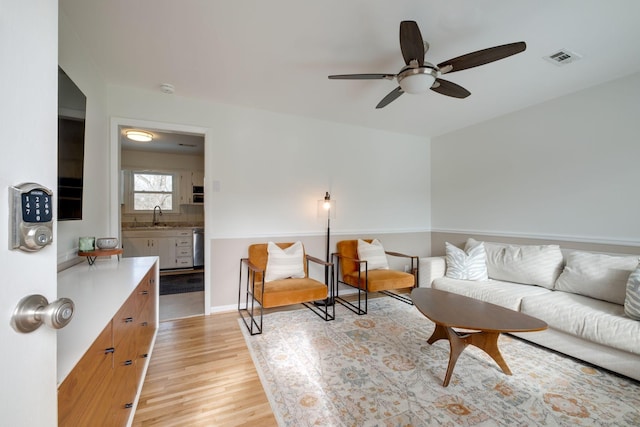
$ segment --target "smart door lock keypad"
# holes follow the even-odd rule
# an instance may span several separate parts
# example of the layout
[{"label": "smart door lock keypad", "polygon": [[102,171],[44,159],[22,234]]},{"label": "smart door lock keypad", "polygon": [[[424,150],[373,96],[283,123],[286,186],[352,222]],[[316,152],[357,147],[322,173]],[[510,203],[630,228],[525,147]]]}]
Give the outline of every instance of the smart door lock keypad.
[{"label": "smart door lock keypad", "polygon": [[52,221],[52,213],[51,198],[48,194],[41,190],[32,190],[27,193],[22,193],[22,214],[24,222],[37,223],[44,223]]}]

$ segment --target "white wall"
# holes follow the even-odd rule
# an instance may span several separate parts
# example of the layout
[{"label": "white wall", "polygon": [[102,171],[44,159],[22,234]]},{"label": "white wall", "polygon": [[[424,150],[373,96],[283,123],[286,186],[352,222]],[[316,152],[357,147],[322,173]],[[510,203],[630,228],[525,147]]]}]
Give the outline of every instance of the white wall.
[{"label": "white wall", "polygon": [[50,301],[56,300],[56,248],[58,237],[54,229],[54,243],[33,254],[9,248],[9,187],[25,182],[36,182],[54,190],[57,184],[57,1],[43,0],[18,1],[12,0],[0,0],[0,56],[2,63],[0,70],[0,115],[2,123],[0,127],[0,143],[2,151],[0,158],[0,268],[2,280],[0,287],[0,390],[0,424],[8,426],[57,426],[56,349],[56,332],[44,326],[29,334],[16,333],[10,326],[11,316],[19,300],[30,294],[42,294]]},{"label": "white wall", "polygon": [[431,150],[432,192],[432,230],[470,232],[620,243],[640,244],[640,199],[637,195],[640,178],[638,136],[640,132],[640,73],[639,73],[432,139]]},{"label": "white wall", "polygon": [[[245,108],[224,105],[128,88],[109,86],[108,114],[119,117],[196,126],[207,128],[205,155],[205,211],[207,240],[242,238],[283,238],[300,235],[323,235],[327,223],[317,218],[316,202],[328,190],[337,203],[337,217],[332,223],[332,233],[410,233],[427,231],[430,225],[429,178],[429,143],[427,139]],[[233,274],[213,277],[213,288],[237,289],[237,268]],[[222,268],[214,257],[211,261],[209,273]],[[235,260],[247,255],[246,251],[235,254]],[[226,300],[215,302],[223,305],[234,303]],[[429,241],[425,239],[424,249],[428,251]]]},{"label": "white wall", "polygon": [[68,23],[64,11],[60,10],[59,23],[59,64],[68,75],[87,97],[87,112],[85,128],[84,180],[83,203],[83,217],[81,221],[58,221],[57,231],[58,249],[58,263],[77,258],[78,237],[83,236],[105,237],[113,235],[117,236],[117,230],[109,230],[110,183],[112,177],[110,173],[108,119],[106,108],[106,97],[104,81],[99,71],[93,64],[81,41]]}]

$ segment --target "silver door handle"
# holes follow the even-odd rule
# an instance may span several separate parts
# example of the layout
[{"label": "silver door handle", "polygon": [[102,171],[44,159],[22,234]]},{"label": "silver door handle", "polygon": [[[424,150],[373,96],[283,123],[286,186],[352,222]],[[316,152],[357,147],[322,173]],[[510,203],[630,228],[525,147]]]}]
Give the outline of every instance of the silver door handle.
[{"label": "silver door handle", "polygon": [[17,332],[28,333],[32,332],[39,328],[43,323],[53,329],[59,329],[64,327],[71,321],[74,311],[74,304],[72,300],[67,298],[61,298],[51,303],[42,295],[34,294],[26,297],[21,300],[15,308],[11,321],[11,325]]}]

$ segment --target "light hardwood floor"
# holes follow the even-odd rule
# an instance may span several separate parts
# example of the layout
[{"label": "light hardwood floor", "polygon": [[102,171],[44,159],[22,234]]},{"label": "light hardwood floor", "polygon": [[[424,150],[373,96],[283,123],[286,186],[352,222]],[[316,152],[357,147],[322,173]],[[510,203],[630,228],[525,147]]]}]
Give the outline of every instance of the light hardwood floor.
[{"label": "light hardwood floor", "polygon": [[277,426],[276,422],[240,329],[237,312],[200,316],[161,322],[134,421],[132,426],[247,426],[266,427]]}]

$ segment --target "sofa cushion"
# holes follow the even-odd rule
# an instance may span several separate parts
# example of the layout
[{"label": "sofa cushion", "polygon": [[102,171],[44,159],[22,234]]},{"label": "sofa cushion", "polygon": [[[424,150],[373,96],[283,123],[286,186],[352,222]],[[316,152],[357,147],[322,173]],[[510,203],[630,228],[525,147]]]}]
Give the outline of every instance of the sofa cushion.
[{"label": "sofa cushion", "polygon": [[640,265],[630,274],[626,287],[626,293],[624,307],[625,314],[629,317],[636,320],[640,320]]},{"label": "sofa cushion", "polygon": [[463,250],[445,241],[446,257],[446,277],[455,279],[478,280],[488,280],[486,261],[486,256],[483,242],[477,242],[477,245],[469,246]]},{"label": "sofa cushion", "polygon": [[[558,245],[510,245],[488,242],[484,242],[487,260],[488,277],[492,279],[541,286],[551,290],[563,267],[563,255]],[[477,244],[476,240],[470,238],[467,242],[467,247]]]},{"label": "sofa cushion", "polygon": [[640,355],[640,322],[636,321],[625,316],[623,307],[620,305],[575,294],[557,291],[547,294],[523,297],[521,308],[522,312],[545,321],[551,328],[559,330],[589,341]]},{"label": "sofa cushion", "polygon": [[375,239],[370,243],[358,238],[357,245],[357,250],[358,258],[362,261],[367,261],[367,263],[360,263],[360,271],[365,271],[365,269],[371,270],[382,269],[389,269],[388,263],[385,251],[381,243],[378,239]]},{"label": "sofa cushion", "polygon": [[619,304],[624,305],[627,281],[631,273],[638,265],[638,256],[613,256],[602,254],[576,251],[567,254],[565,268],[557,280],[554,289],[565,291]]},{"label": "sofa cushion", "polygon": [[493,280],[477,281],[473,281],[454,279],[444,277],[434,279],[432,283],[432,288],[451,292],[470,297],[518,311],[520,307],[521,300],[527,296],[551,293],[553,291],[540,287],[520,284]]}]

